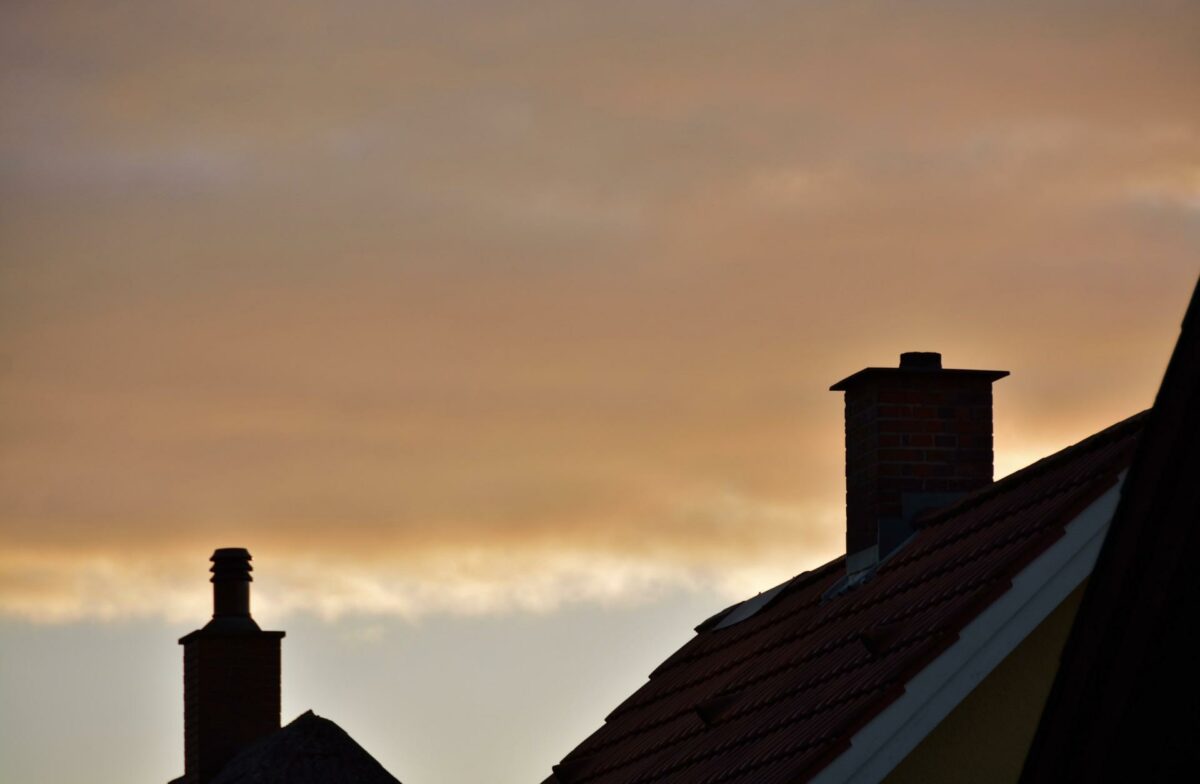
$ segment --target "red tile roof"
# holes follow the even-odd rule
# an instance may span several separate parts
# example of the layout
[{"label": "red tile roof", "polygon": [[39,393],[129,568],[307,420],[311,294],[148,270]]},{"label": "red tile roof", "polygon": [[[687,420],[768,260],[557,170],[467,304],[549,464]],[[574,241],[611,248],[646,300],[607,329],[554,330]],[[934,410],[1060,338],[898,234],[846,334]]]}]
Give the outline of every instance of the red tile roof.
[{"label": "red tile roof", "polygon": [[961,500],[953,506],[919,520],[913,538],[884,563],[870,580],[840,595],[823,598],[845,574],[841,558],[791,579],[764,607],[744,621],[719,629],[722,612],[697,628],[698,634],[656,669],[647,683],[609,714],[605,724],[557,765],[545,784],[633,784],[637,782],[687,782],[691,784],[793,782],[810,778],[847,748],[852,735],[901,694],[907,681],[955,641],[960,630],[1010,587],[1013,576],[1063,535],[1065,525],[1113,484],[1129,462],[1144,416],[1136,415]]}]

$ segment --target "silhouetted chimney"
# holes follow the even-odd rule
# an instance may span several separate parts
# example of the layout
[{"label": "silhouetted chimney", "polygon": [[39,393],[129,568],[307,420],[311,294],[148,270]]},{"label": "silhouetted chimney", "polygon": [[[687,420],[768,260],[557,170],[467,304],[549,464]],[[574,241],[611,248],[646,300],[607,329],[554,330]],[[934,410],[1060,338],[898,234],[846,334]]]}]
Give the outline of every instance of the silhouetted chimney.
[{"label": "silhouetted chimney", "polygon": [[262,631],[250,615],[251,554],[244,548],[221,548],[212,554],[213,618],[208,624],[178,640],[184,647],[185,773],[181,781],[187,784],[207,784],[242,747],[280,728],[281,639],[286,635],[280,631]]},{"label": "silhouetted chimney", "polygon": [[832,385],[831,390],[845,392],[847,555],[847,572],[853,575],[871,568],[910,535],[912,519],[922,510],[946,505],[968,492],[993,482],[993,441],[992,382],[1008,375],[1008,371],[942,369],[940,353],[909,352],[901,354],[899,368],[866,368]]}]

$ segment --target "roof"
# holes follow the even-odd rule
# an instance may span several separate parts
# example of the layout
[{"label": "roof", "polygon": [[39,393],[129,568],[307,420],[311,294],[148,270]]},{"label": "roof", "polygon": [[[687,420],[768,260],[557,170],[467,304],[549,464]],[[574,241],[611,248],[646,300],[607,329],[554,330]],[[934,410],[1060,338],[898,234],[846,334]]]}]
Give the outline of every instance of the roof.
[{"label": "roof", "polygon": [[1120,503],[1062,655],[1062,663],[1026,764],[1024,782],[1103,780],[1105,772],[1126,769],[1135,764],[1146,781],[1191,778],[1198,760],[1195,739],[1196,704],[1200,703],[1200,680],[1195,676],[1194,625],[1200,614],[1200,583],[1194,575],[1200,544],[1200,451],[1195,447],[1200,439],[1200,288],[1198,284],[1124,487]]},{"label": "roof", "polygon": [[843,557],[794,578],[745,620],[721,628],[721,620],[741,606],[736,604],[697,627],[698,634],[657,668],[645,685],[615,709],[603,725],[557,765],[545,784],[588,784],[768,782],[808,780],[849,748],[850,738],[902,695],[906,683],[953,644],[964,627],[1009,590],[1013,578],[1064,535],[1065,526],[1115,485],[1128,464],[1145,416],[1141,413],[968,496],[952,506],[919,519],[912,539],[882,564],[873,578],[842,594],[826,596],[844,574]]},{"label": "roof", "polygon": [[378,762],[335,723],[307,711],[284,727],[249,746],[232,759],[209,784],[349,784],[400,784]]}]

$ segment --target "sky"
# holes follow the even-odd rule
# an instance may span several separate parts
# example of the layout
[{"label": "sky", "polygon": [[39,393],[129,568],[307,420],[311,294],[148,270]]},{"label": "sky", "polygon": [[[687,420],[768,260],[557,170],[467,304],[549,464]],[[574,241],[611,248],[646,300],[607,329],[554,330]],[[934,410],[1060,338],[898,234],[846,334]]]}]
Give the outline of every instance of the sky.
[{"label": "sky", "polygon": [[901,350],[942,351],[946,366],[1011,370],[995,391],[996,471],[1001,476],[1151,404],[1200,264],[1200,5],[1182,2],[605,2],[218,2],[190,5],[137,2],[5,2],[0,13],[0,532],[0,779],[28,782],[167,780],[182,772],[181,655],[175,640],[208,619],[207,557],[216,546],[247,546],[255,555],[254,613],[265,628],[284,628],[284,720],[310,708],[337,721],[406,784],[537,782],[710,613],[843,551],[842,409],[828,385],[865,366],[894,365]]}]

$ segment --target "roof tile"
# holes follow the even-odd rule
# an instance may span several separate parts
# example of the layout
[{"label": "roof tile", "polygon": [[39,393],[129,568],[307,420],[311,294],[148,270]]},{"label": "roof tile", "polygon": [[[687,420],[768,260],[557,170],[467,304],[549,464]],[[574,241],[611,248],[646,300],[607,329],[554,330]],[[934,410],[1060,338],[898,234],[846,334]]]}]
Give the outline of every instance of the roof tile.
[{"label": "roof tile", "polygon": [[697,626],[697,635],[663,662],[644,685],[609,714],[605,724],[568,755],[547,781],[563,784],[648,784],[659,782],[742,784],[806,780],[846,749],[850,736],[901,694],[905,683],[955,640],[963,627],[1007,590],[1019,570],[1063,535],[1066,524],[1115,482],[1119,472],[1127,466],[1144,417],[1138,414],[918,521],[911,541],[881,565],[872,579],[828,599],[824,597],[845,573],[841,558],[790,580],[768,603],[746,619],[721,629],[720,622],[736,605]]}]

